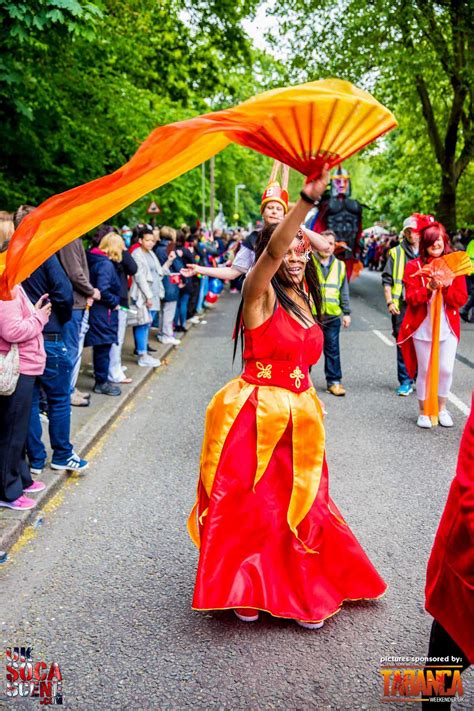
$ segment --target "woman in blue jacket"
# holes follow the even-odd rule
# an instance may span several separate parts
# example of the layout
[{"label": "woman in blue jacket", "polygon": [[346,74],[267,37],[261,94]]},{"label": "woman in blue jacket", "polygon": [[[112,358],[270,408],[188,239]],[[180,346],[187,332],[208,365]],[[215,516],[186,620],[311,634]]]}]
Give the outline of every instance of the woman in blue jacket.
[{"label": "woman in blue jacket", "polygon": [[85,346],[93,346],[93,361],[95,380],[94,392],[106,395],[117,396],[121,394],[120,387],[108,381],[111,347],[118,342],[118,315],[121,288],[120,279],[113,262],[120,262],[125,245],[121,237],[114,233],[109,233],[101,240],[99,247],[95,247],[88,251],[87,255],[91,284],[99,290],[101,295],[101,299],[92,303],[89,314],[89,329],[85,338]]}]

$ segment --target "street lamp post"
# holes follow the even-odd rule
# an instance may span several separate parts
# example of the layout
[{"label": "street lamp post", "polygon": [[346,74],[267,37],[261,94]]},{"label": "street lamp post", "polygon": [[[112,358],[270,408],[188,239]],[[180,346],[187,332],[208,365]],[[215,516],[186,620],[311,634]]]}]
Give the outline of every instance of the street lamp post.
[{"label": "street lamp post", "polygon": [[235,219],[237,222],[238,218],[238,209],[239,191],[246,188],[246,184],[238,184],[235,186],[234,197],[234,206],[235,210],[234,215],[236,216]]},{"label": "street lamp post", "polygon": [[206,219],[206,167],[204,161],[201,165],[202,170],[201,173],[201,185],[202,201],[202,205],[201,224],[204,226]]},{"label": "street lamp post", "polygon": [[215,158],[213,155],[210,160],[210,219],[210,230],[212,231],[214,227],[215,213]]}]

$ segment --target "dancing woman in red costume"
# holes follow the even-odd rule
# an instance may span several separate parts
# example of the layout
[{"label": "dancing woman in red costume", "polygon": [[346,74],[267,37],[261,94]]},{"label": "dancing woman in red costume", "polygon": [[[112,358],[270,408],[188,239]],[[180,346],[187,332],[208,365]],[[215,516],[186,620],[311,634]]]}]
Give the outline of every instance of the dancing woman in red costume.
[{"label": "dancing woman in red costume", "polygon": [[345,600],[380,598],[387,586],[377,573],[328,494],[328,474],[325,458],[325,437],[321,405],[310,380],[309,367],[321,357],[323,335],[312,313],[320,309],[321,299],[309,242],[299,228],[312,204],[322,195],[329,176],[326,170],[321,178],[305,186],[297,203],[281,224],[265,226],[256,248],[256,263],[244,283],[242,316],[245,366],[241,376],[231,381],[213,397],[207,411],[197,499],[188,523],[189,532],[200,551],[193,606],[197,610],[233,609],[243,621],[256,621],[260,610],[278,617],[293,619],[306,628],[320,628],[324,620],[338,612]]}]

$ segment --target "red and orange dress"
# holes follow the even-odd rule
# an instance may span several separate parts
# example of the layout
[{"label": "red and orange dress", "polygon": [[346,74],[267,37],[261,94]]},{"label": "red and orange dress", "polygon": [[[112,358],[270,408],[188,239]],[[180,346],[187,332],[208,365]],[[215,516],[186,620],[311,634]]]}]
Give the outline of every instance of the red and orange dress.
[{"label": "red and orange dress", "polygon": [[256,608],[278,617],[309,621],[320,621],[338,612],[344,600],[374,599],[383,595],[387,586],[369,560],[329,495],[322,409],[309,375],[309,365],[317,362],[322,352],[323,336],[318,324],[306,329],[278,304],[274,314],[259,327],[244,330],[244,369],[241,376],[232,380],[215,395],[207,410],[196,503],[189,517],[188,528],[191,537],[200,550],[193,604],[195,610],[212,610],[234,608]]}]

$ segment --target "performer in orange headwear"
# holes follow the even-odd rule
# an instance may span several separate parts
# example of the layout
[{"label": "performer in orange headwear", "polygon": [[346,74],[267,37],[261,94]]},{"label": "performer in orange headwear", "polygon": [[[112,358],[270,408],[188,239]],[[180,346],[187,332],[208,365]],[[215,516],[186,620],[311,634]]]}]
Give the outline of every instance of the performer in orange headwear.
[{"label": "performer in orange headwear", "polygon": [[431,222],[420,233],[419,252],[420,256],[407,264],[403,281],[406,289],[407,310],[399,334],[398,340],[409,375],[413,378],[418,371],[416,388],[420,412],[417,422],[418,426],[424,428],[432,428],[432,420],[425,410],[425,401],[428,395],[427,386],[430,364],[435,368],[438,364],[433,362],[433,309],[435,302],[434,295],[437,290],[441,290],[442,298],[439,332],[439,356],[439,377],[438,390],[439,424],[448,428],[453,425],[452,417],[445,407],[450,390],[457,347],[460,336],[460,320],[459,309],[467,300],[466,280],[464,276],[456,276],[446,288],[436,275],[430,277],[418,272],[435,259],[450,252],[448,239],[444,226],[437,222]]},{"label": "performer in orange headwear", "polygon": [[215,395],[208,407],[196,504],[189,518],[188,529],[200,552],[193,606],[196,610],[233,609],[242,621],[255,621],[261,609],[277,617],[294,619],[304,627],[319,628],[326,618],[338,612],[345,600],[381,597],[387,588],[329,496],[322,408],[309,376],[309,367],[321,356],[323,337],[311,311],[320,312],[321,298],[309,241],[300,227],[306,214],[327,185],[328,173],[325,169],[322,177],[305,186],[297,203],[281,223],[265,227],[256,247],[256,263],[244,283],[242,316],[245,366],[242,375],[230,382]]},{"label": "performer in orange headwear", "polygon": [[[256,240],[261,230],[254,230],[242,242],[235,258],[230,266],[207,267],[195,264],[191,265],[180,271],[184,276],[189,277],[197,274],[224,280],[234,280],[246,274],[253,264],[255,259],[254,253]],[[286,179],[282,179],[281,184],[277,179],[277,171],[282,163],[275,161],[267,188],[263,193],[260,210],[265,225],[272,224],[278,224],[288,212],[288,193],[287,189],[288,169],[285,170]]]},{"label": "performer in orange headwear", "polygon": [[[289,201],[288,190],[288,182],[289,170],[287,166],[281,166],[280,161],[275,161],[273,166],[268,184],[262,195],[260,210],[264,225],[278,224],[288,212]],[[232,280],[246,275],[255,262],[255,246],[262,229],[255,229],[243,240],[235,258],[230,266],[207,267],[195,264],[191,265],[180,271],[187,278],[198,274],[204,276],[226,280]],[[311,230],[306,231],[315,249],[327,249],[327,240]],[[278,179],[278,173],[281,167],[281,180]]]}]

